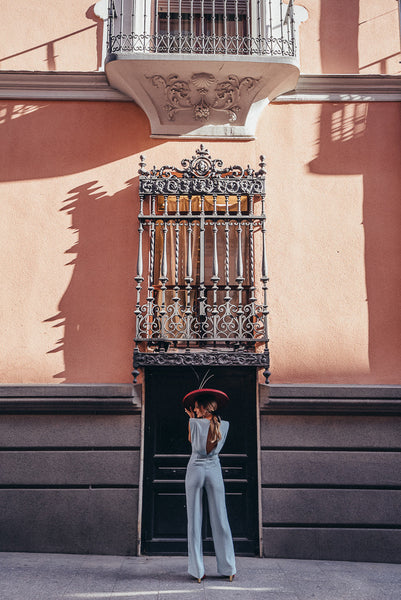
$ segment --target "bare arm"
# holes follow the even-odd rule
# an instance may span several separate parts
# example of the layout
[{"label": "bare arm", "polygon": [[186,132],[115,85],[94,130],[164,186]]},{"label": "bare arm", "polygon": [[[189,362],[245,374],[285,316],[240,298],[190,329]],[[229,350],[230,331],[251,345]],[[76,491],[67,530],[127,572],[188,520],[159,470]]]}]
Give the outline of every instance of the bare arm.
[{"label": "bare arm", "polygon": [[[186,414],[191,418],[194,418],[194,413],[192,409],[185,409]],[[188,420],[188,439],[191,443],[191,434],[190,427],[190,423]]]}]

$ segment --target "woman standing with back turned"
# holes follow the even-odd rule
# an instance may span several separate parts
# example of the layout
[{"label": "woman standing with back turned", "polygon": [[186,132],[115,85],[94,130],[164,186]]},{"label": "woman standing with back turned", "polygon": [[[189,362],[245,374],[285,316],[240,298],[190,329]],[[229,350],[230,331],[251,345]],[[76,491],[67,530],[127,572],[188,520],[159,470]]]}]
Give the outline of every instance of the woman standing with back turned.
[{"label": "woman standing with back turned", "polygon": [[202,540],[202,505],[203,489],[207,494],[211,527],[216,556],[218,573],[232,580],[236,572],[234,550],[231,532],[227,516],[224,485],[219,457],[219,453],[224,445],[229,427],[229,422],[221,420],[217,413],[219,407],[228,401],[228,396],[220,390],[208,389],[199,389],[191,392],[184,397],[183,401],[186,413],[190,416],[188,427],[188,438],[192,445],[192,454],[188,464],[185,482],[187,506],[188,528],[188,572],[200,582],[204,576],[204,570]]}]

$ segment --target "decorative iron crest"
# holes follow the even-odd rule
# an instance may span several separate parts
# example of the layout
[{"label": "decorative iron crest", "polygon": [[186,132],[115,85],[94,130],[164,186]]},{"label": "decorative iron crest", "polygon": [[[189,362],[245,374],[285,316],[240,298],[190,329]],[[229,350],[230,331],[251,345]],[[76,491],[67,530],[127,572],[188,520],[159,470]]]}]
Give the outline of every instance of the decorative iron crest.
[{"label": "decorative iron crest", "polygon": [[208,150],[201,144],[191,159],[183,159],[181,163],[182,169],[170,166],[163,166],[158,169],[154,167],[149,171],[145,170],[145,157],[141,155],[140,168],[138,172],[140,176],[140,194],[163,194],[171,195],[178,194],[182,195],[211,194],[223,195],[230,194],[252,195],[265,194],[265,183],[266,165],[264,161],[264,155],[260,157],[259,171],[255,171],[249,165],[245,168],[236,165],[224,168],[222,159],[212,159]]},{"label": "decorative iron crest", "polygon": [[254,96],[259,87],[259,79],[249,76],[241,78],[234,74],[228,75],[225,79],[219,80],[211,73],[202,72],[193,74],[189,79],[184,79],[175,74],[171,74],[166,77],[158,74],[147,77],[155,87],[161,90],[167,101],[164,108],[168,115],[169,120],[174,120],[177,112],[192,109],[193,119],[200,121],[208,121],[211,115],[211,111],[223,112],[227,114],[229,122],[235,122],[241,109],[241,104],[247,103],[247,96]]},{"label": "decorative iron crest", "polygon": [[223,352],[219,351],[199,352],[186,352],[180,353],[162,352],[142,353],[135,349],[133,359],[133,364],[134,368],[149,366],[216,366],[252,366],[269,368],[269,352],[257,353],[252,353],[244,351],[238,351]]}]

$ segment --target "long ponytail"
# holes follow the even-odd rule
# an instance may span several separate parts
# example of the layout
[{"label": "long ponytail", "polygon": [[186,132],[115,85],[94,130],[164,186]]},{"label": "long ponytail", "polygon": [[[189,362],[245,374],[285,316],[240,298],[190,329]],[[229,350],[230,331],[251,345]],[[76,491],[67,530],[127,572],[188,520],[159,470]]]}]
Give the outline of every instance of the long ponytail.
[{"label": "long ponytail", "polygon": [[212,416],[210,424],[210,442],[215,445],[222,437],[220,430],[220,417],[216,413],[217,408],[217,404],[214,400],[207,403],[204,407]]}]

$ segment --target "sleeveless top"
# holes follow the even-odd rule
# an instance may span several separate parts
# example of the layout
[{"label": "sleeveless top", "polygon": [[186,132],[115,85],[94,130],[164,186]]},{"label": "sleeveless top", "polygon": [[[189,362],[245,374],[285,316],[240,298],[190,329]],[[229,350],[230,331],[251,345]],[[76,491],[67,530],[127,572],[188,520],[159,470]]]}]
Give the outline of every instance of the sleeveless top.
[{"label": "sleeveless top", "polygon": [[208,419],[203,419],[189,418],[192,449],[192,457],[205,459],[218,458],[218,455],[224,445],[227,435],[229,427],[229,422],[222,420],[220,423],[220,427],[221,439],[208,455],[206,449],[207,439],[209,430],[210,422]]}]

